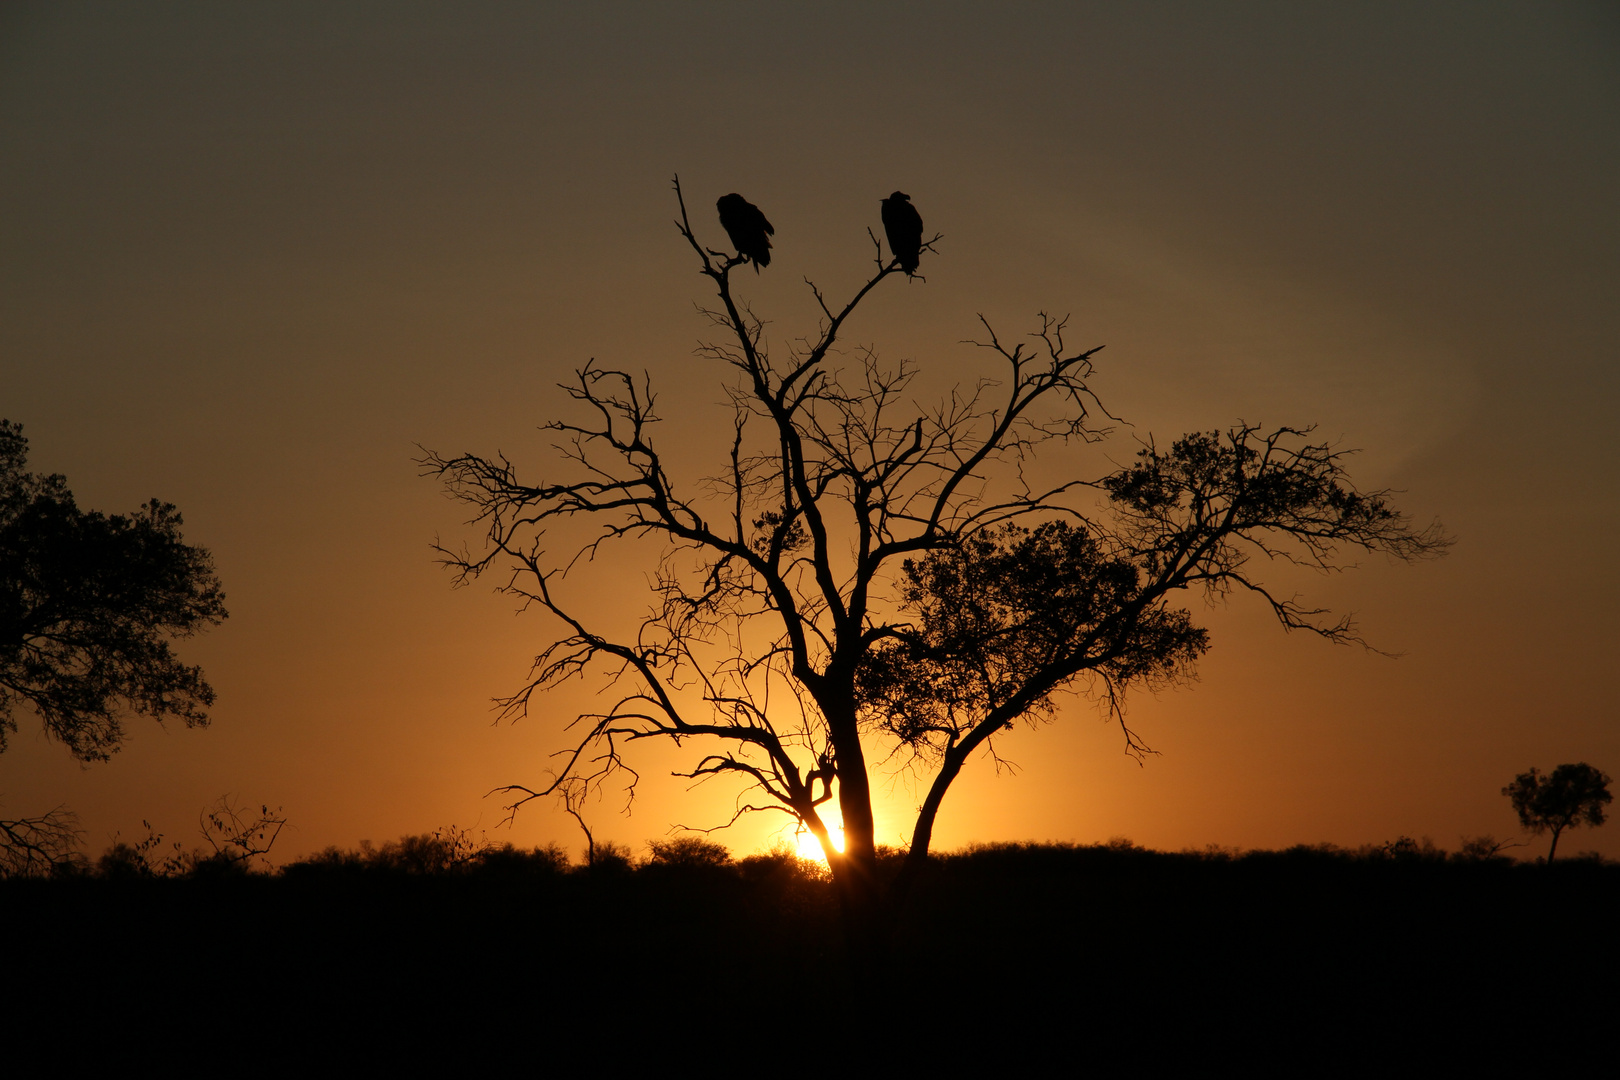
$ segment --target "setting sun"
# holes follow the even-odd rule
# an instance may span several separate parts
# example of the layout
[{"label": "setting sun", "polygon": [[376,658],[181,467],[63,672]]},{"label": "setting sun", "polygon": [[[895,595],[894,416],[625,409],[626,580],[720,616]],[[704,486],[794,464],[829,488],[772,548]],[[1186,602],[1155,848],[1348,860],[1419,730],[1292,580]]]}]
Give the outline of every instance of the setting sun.
[{"label": "setting sun", "polygon": [[[821,846],[815,835],[807,829],[801,827],[795,835],[795,848],[799,858],[826,863],[826,858]],[[843,830],[841,825],[829,822],[830,838],[834,849],[841,852],[844,848]]]}]

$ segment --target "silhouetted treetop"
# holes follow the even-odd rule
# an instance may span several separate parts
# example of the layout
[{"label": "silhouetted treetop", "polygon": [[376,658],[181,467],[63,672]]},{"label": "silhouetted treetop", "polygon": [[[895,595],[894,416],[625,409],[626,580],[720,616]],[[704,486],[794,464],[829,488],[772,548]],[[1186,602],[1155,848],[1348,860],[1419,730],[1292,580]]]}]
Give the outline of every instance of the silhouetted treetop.
[{"label": "silhouetted treetop", "polygon": [[1550,774],[1542,774],[1536,767],[1518,776],[1501,791],[1509,799],[1524,828],[1535,833],[1551,832],[1551,843],[1547,859],[1549,863],[1554,860],[1560,835],[1567,828],[1585,825],[1596,827],[1606,823],[1606,806],[1612,801],[1609,776],[1593,766],[1583,763],[1558,765]]},{"label": "silhouetted treetop", "polygon": [[1150,444],[1139,451],[1133,464],[1104,478],[1099,485],[1110,496],[1116,524],[1109,530],[1118,549],[1148,575],[1174,589],[1200,584],[1220,592],[1236,586],[1262,595],[1285,627],[1309,630],[1334,640],[1357,641],[1349,617],[1323,622],[1326,612],[1273,596],[1247,572],[1254,557],[1294,562],[1329,571],[1345,568],[1338,554],[1346,548],[1381,552],[1406,561],[1441,555],[1451,543],[1437,523],[1420,529],[1391,505],[1392,491],[1361,492],[1351,484],[1345,466],[1349,453],[1307,440],[1312,429],[1280,428],[1265,434],[1258,426],[1243,424],[1225,431],[1192,433],[1176,441],[1167,453]]},{"label": "silhouetted treetop", "polygon": [[1076,675],[1088,671],[1116,690],[1135,683],[1162,683],[1188,667],[1207,647],[1207,633],[1193,624],[1187,612],[1166,607],[1162,595],[1129,557],[1107,551],[1091,531],[1063,519],[1028,528],[1011,524],[967,536],[904,565],[899,605],[911,621],[892,629],[868,651],[857,681],[865,723],[936,757],[982,724],[1009,726],[1018,716],[1048,717],[1053,692]]},{"label": "silhouetted treetop", "polygon": [[204,726],[214,693],[198,667],[180,664],[166,638],[189,635],[226,618],[222,590],[208,552],[181,540],[182,517],[174,506],[154,499],[128,516],[78,510],[62,476],[27,473],[27,443],[18,424],[0,420],[0,750],[7,732],[16,730],[15,709],[24,704],[39,714],[48,733],[63,742],[80,761],[104,759],[117,749],[124,735],[121,717],[127,711]]}]

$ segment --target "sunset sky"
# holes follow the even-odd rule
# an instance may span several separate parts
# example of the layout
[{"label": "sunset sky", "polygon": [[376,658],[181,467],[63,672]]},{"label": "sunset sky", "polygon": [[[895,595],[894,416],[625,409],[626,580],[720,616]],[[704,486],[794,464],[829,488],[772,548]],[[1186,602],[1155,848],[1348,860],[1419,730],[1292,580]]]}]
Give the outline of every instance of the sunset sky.
[{"label": "sunset sky", "polygon": [[[11,4],[0,9],[0,416],[24,424],[34,471],[64,473],[82,508],[124,512],[155,496],[181,507],[187,539],[214,553],[231,618],[179,650],[219,691],[207,731],[137,719],[113,761],[82,768],[26,714],[0,765],[0,815],[71,806],[97,852],[117,833],[195,842],[197,810],[222,794],[286,808],[279,858],[455,825],[521,844],[582,842],[569,817],[534,803],[507,829],[492,787],[538,781],[589,687],[556,693],[519,724],[495,724],[490,698],[517,689],[553,626],[482,584],[455,591],[429,545],[478,541],[464,509],[416,471],[418,451],[506,453],[532,478],[552,466],[543,422],[571,414],[558,383],[591,358],[649,372],[688,480],[721,466],[729,427],[722,369],[695,356],[706,286],[672,223],[677,173],[705,240],[723,245],[713,200],[737,190],[776,225],[774,262],[737,280],[778,343],[816,329],[807,277],[838,298],[865,280],[882,196],[904,189],[942,241],[921,282],[888,281],[862,307],[847,338],[921,365],[927,394],[992,373],[970,345],[979,313],[1014,337],[1042,310],[1070,314],[1069,342],[1104,346],[1093,388],[1129,426],[1074,467],[1097,472],[1145,439],[1248,422],[1305,425],[1358,454],[1352,475],[1457,538],[1448,558],[1408,567],[1376,557],[1333,579],[1277,572],[1284,589],[1355,616],[1378,654],[1284,633],[1256,603],[1187,601],[1214,636],[1194,684],[1130,700],[1131,724],[1159,754],[1139,765],[1090,703],[1070,700],[1055,723],[1006,740],[1016,776],[975,761],[944,806],[935,846],[1022,839],[1251,848],[1518,833],[1501,788],[1524,769],[1584,760],[1620,776],[1620,449],[1620,10],[1611,4],[532,4]],[[687,757],[652,749],[637,758],[645,783],[629,817],[610,799],[589,810],[598,835],[630,844],[728,818],[736,789],[667,778]],[[880,778],[879,841],[901,843],[920,795],[902,777]],[[599,566],[600,604],[634,613],[643,603],[641,570]],[[780,817],[715,834],[744,855],[783,836]],[[1620,825],[1568,834],[1559,849],[1620,855]]]}]

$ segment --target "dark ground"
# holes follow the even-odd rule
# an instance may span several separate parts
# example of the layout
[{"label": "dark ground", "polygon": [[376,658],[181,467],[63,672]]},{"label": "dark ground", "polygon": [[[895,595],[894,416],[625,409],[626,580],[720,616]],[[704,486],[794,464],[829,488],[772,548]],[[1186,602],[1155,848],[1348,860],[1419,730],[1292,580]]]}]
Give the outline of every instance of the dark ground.
[{"label": "dark ground", "polygon": [[1046,1059],[1156,1072],[1182,1061],[1293,1061],[1292,1072],[1321,1073],[1390,1055],[1438,1061],[1540,1059],[1568,1048],[1613,1046],[1620,935],[1620,865],[1574,860],[1548,866],[1300,849],[1240,856],[1171,855],[1117,847],[1016,846],[982,849],[937,860],[876,975],[856,981],[844,962],[836,907],[827,885],[785,857],[734,864],[573,869],[517,853],[430,873],[336,861],[293,866],[275,877],[196,873],[186,878],[98,877],[0,882],[9,938],[5,975],[7,1028],[81,1056],[179,1050],[252,1063],[303,1049],[328,1064],[477,1057],[560,1067],[620,1060],[703,1061],[720,1074],[831,1069],[851,1040],[896,1062]]}]

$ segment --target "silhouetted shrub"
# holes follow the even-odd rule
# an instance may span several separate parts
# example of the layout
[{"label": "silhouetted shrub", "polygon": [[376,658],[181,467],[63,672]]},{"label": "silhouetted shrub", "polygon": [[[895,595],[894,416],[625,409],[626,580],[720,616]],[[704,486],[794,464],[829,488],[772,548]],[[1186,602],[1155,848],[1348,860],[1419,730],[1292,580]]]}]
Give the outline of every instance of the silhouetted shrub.
[{"label": "silhouetted shrub", "polygon": [[1599,852],[1594,850],[1586,850],[1571,856],[1566,856],[1566,861],[1570,863],[1578,863],[1596,866],[1614,865]]},{"label": "silhouetted shrub", "polygon": [[122,880],[141,878],[177,876],[189,870],[195,863],[195,858],[184,854],[179,843],[171,844],[172,853],[162,854],[158,851],[163,835],[154,831],[149,822],[142,822],[149,835],[132,845],[117,838],[96,862],[97,873],[103,877]]},{"label": "silhouetted shrub", "polygon": [[779,843],[768,852],[748,856],[736,863],[743,880],[753,882],[804,883],[820,883],[830,880],[830,869],[823,863],[803,858],[785,844]]},{"label": "silhouetted shrub", "polygon": [[469,833],[452,826],[430,834],[408,835],[386,844],[371,855],[370,862],[375,868],[417,875],[441,874],[468,870],[478,862],[483,848]]},{"label": "silhouetted shrub", "polygon": [[234,858],[228,852],[217,852],[210,855],[195,854],[191,859],[188,874],[194,878],[214,880],[249,876],[253,872],[251,865],[245,858]]},{"label": "silhouetted shrub", "polygon": [[1446,853],[1435,846],[1431,838],[1425,837],[1418,840],[1403,835],[1392,841],[1388,841],[1381,845],[1371,845],[1363,848],[1357,853],[1364,858],[1375,860],[1391,860],[1408,862],[1419,861],[1438,862],[1446,860]]},{"label": "silhouetted shrub", "polygon": [[478,855],[478,873],[502,876],[558,876],[570,871],[570,861],[567,852],[561,845],[554,843],[525,850],[508,843],[497,847],[486,848]]},{"label": "silhouetted shrub", "polygon": [[139,851],[136,846],[116,840],[96,861],[96,871],[100,876],[111,879],[122,879],[153,876],[153,871],[143,852]]},{"label": "silhouetted shrub", "polygon": [[731,852],[723,845],[692,835],[683,835],[664,840],[652,840],[647,843],[651,852],[648,862],[649,866],[661,866],[687,868],[717,868],[732,864]]},{"label": "silhouetted shrub", "polygon": [[344,871],[357,872],[366,869],[369,851],[369,845],[359,851],[331,845],[321,851],[289,863],[282,867],[282,874],[296,875],[314,872],[339,872]]},{"label": "silhouetted shrub", "polygon": [[612,841],[603,841],[595,844],[594,849],[585,868],[589,873],[613,875],[628,873],[632,868],[632,855],[628,846]]},{"label": "silhouetted shrub", "polygon": [[1459,851],[1452,856],[1454,860],[1462,862],[1490,862],[1507,863],[1512,861],[1510,856],[1503,854],[1504,848],[1524,845],[1503,841],[1499,841],[1489,833],[1474,838],[1462,838]]}]

